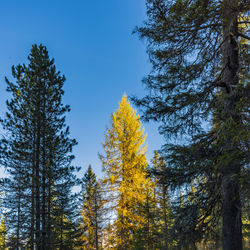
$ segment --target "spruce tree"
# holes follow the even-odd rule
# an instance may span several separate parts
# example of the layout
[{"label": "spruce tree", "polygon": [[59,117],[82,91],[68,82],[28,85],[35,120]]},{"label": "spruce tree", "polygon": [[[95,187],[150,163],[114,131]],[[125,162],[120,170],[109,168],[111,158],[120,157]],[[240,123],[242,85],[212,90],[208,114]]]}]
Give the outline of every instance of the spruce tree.
[{"label": "spruce tree", "polygon": [[141,228],[144,221],[144,217],[142,214],[142,207],[146,199],[146,190],[148,183],[147,178],[146,180],[147,170],[146,151],[144,130],[137,114],[128,101],[126,95],[124,95],[116,112],[111,117],[112,120],[111,127],[107,129],[103,146],[105,154],[100,156],[105,173],[104,183],[108,184],[108,190],[113,195],[112,199],[113,211],[115,210],[115,214],[116,218],[114,224],[116,234],[115,237],[116,247],[119,249],[129,249],[131,246],[135,232]]},{"label": "spruce tree", "polygon": [[[195,0],[191,1],[181,0],[170,1],[160,0],[147,0],[147,20],[142,27],[135,29],[140,37],[146,39],[148,43],[148,52],[153,68],[149,76],[145,78],[144,82],[150,93],[142,99],[134,98],[135,102],[143,108],[145,120],[156,120],[161,122],[160,131],[168,140],[168,144],[163,147],[163,152],[166,157],[167,169],[162,173],[173,187],[189,187],[188,191],[183,195],[192,196],[192,202],[187,202],[179,214],[183,223],[180,234],[180,242],[198,241],[219,222],[222,213],[223,249],[242,249],[241,197],[245,192],[248,168],[249,112],[249,1],[243,0],[225,0],[221,1],[207,0]],[[195,195],[191,191],[191,185],[194,180],[198,180]],[[177,138],[181,139],[178,144],[171,144],[170,138]],[[189,216],[192,220],[188,221]]]}]

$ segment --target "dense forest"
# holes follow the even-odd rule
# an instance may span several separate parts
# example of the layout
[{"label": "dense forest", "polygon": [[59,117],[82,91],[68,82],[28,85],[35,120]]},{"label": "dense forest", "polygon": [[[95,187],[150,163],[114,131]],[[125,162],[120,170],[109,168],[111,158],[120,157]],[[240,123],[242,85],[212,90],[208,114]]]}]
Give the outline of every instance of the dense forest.
[{"label": "dense forest", "polygon": [[[134,28],[134,34],[146,42],[148,55],[152,66],[151,72],[142,80],[147,94],[143,97],[123,95],[117,108],[111,115],[110,123],[106,129],[99,155],[103,173],[99,178],[90,164],[82,180],[77,175],[82,169],[71,163],[74,159],[73,149],[78,141],[70,136],[70,130],[66,123],[66,116],[70,109],[63,101],[65,77],[56,67],[45,46],[34,44],[28,56],[28,63],[12,66],[12,78],[5,78],[9,98],[6,102],[7,112],[0,120],[4,132],[0,139],[0,165],[8,174],[0,180],[0,249],[71,250],[76,249],[118,249],[122,250],[137,249],[200,249],[214,249],[233,250],[250,249],[249,143],[250,57],[249,51],[250,31],[250,0],[146,0],[147,19],[142,26]],[[166,143],[159,149],[155,149],[153,159],[148,159],[146,132],[141,122],[156,121]],[[80,191],[76,191],[75,187],[80,187]]]}]

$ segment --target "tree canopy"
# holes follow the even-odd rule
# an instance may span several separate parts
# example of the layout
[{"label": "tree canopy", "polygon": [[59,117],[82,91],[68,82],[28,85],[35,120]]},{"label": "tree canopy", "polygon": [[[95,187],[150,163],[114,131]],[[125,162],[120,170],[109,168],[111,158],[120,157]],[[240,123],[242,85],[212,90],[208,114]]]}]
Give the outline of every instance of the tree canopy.
[{"label": "tree canopy", "polygon": [[133,236],[137,230],[141,227],[144,220],[141,211],[142,205],[145,201],[146,197],[147,180],[146,177],[147,173],[146,170],[147,166],[146,155],[146,146],[144,145],[146,137],[144,133],[144,130],[137,114],[128,101],[126,95],[124,95],[119,105],[119,107],[111,117],[112,118],[111,127],[107,129],[103,146],[105,154],[100,156],[106,176],[103,183],[107,183],[115,198],[113,206],[114,206],[116,212],[114,224],[116,237],[115,240],[117,249],[127,249],[131,247]]},{"label": "tree canopy", "polygon": [[[168,1],[162,0],[147,0],[147,19],[142,27],[136,28],[135,32],[143,39],[147,41],[147,49],[152,66],[152,71],[143,81],[149,92],[143,99],[133,98],[134,102],[144,110],[143,120],[156,120],[161,122],[160,131],[167,138],[167,143],[163,148],[161,153],[166,155],[167,169],[161,173],[172,187],[189,187],[185,197],[192,197],[193,202],[185,202],[186,206],[180,212],[180,218],[190,217],[190,220],[184,219],[179,220],[184,224],[179,227],[183,236],[180,240],[180,244],[189,244],[190,234],[195,235],[193,239],[199,241],[208,232],[208,228],[213,228],[212,224],[217,223],[221,212],[223,220],[223,243],[224,249],[242,249],[241,220],[241,197],[246,193],[245,185],[247,177],[249,129],[249,1],[229,0],[220,1],[208,0],[197,0],[190,1],[184,0]],[[196,192],[191,192],[191,184],[196,180]],[[179,143],[171,144],[173,138],[177,138]]]}]

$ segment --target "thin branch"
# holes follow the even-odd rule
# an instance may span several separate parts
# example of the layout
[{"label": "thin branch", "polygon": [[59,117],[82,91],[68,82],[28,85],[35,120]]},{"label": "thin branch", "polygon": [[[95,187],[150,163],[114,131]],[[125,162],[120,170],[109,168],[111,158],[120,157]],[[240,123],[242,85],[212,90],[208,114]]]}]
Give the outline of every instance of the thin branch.
[{"label": "thin branch", "polygon": [[240,24],[247,24],[245,23],[250,24],[250,21],[241,21],[237,23]]},{"label": "thin branch", "polygon": [[250,37],[241,33],[237,32],[239,33],[236,34],[248,40],[250,40]]}]

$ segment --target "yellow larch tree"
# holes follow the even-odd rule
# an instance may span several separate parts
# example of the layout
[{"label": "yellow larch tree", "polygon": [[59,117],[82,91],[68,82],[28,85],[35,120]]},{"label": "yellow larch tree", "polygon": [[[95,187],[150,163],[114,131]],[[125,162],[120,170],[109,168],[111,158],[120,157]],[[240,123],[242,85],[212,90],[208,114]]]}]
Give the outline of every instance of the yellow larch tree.
[{"label": "yellow larch tree", "polygon": [[3,218],[2,217],[0,224],[0,249],[5,249],[6,243],[6,242],[7,238],[6,240],[7,231],[5,223],[5,219]]},{"label": "yellow larch tree", "polygon": [[107,129],[103,146],[105,154],[100,156],[104,170],[106,175],[104,181],[110,189],[110,192],[116,197],[112,200],[115,210],[114,222],[116,249],[129,249],[132,243],[135,233],[144,223],[145,219],[140,211],[146,200],[146,193],[148,182],[146,177],[147,173],[146,147],[145,142],[146,136],[138,115],[129,102],[126,95],[124,95],[119,105],[118,109],[111,117],[111,127]]}]

